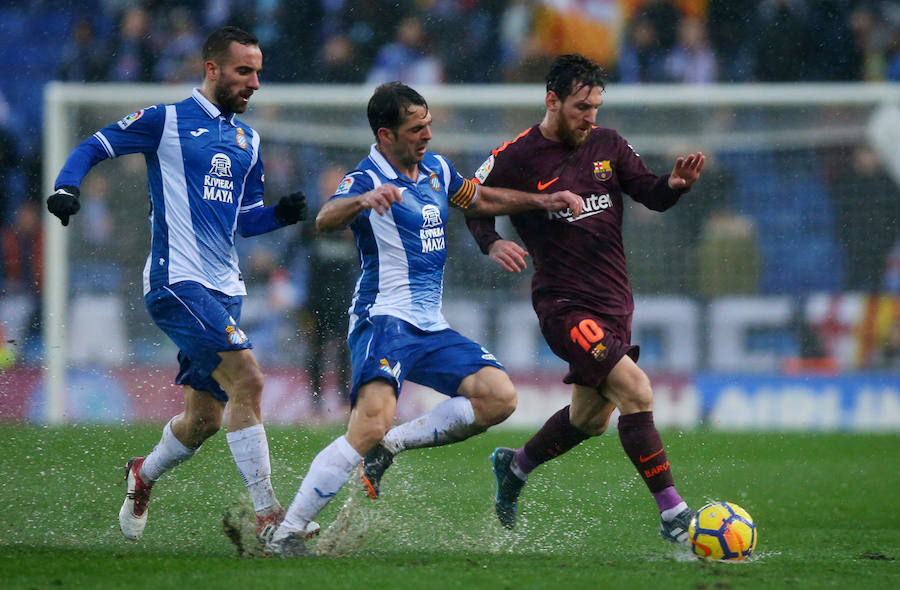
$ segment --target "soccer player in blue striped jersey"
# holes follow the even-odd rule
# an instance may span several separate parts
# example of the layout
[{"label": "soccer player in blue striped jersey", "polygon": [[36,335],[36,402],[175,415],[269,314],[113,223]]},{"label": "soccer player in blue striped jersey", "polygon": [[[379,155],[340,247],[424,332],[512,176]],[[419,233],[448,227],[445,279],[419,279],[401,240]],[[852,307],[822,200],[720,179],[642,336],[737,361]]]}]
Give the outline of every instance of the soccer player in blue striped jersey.
[{"label": "soccer player in blue striped jersey", "polygon": [[[316,456],[270,546],[275,554],[287,557],[305,554],[304,538],[309,523],[340,489],[364,456],[382,459],[375,479],[364,464],[370,495],[377,495],[377,481],[398,451],[441,445],[466,439],[507,418],[515,410],[516,392],[505,370],[489,351],[451,329],[441,313],[443,271],[446,260],[445,226],[450,206],[462,209],[466,215],[485,215],[534,209],[581,211],[581,200],[567,190],[544,195],[480,186],[461,176],[447,158],[426,150],[431,136],[431,116],[426,101],[419,93],[397,81],[379,86],[368,103],[368,119],[376,141],[358,167],[347,174],[316,218],[317,229],[328,233],[350,225],[361,257],[361,272],[351,304],[348,342],[352,356],[351,413],[347,430]],[[424,415],[391,430],[397,399],[403,383],[407,379],[438,391],[449,398]]]},{"label": "soccer player in blue striped jersey", "polygon": [[71,152],[55,183],[56,192],[48,198],[48,209],[66,225],[79,208],[79,185],[96,163],[125,154],[141,153],[145,156],[149,184],[151,247],[143,272],[143,293],[148,310],[155,323],[179,346],[179,369],[175,382],[184,385],[185,410],[167,422],[160,441],[148,456],[132,458],[125,467],[127,494],[118,517],[123,536],[139,541],[147,521],[147,505],[152,487],[162,474],[194,456],[202,443],[220,429],[227,403],[227,442],[255,506],[257,533],[273,530],[285,514],[272,489],[268,445],[259,410],[264,377],[252,352],[250,340],[239,327],[242,298],[246,293],[235,248],[235,232],[247,237],[268,232],[302,220],[307,208],[301,192],[282,197],[274,207],[263,206],[264,176],[259,134],[235,117],[245,111],[254,92],[259,89],[262,54],[256,37],[234,27],[225,27],[212,33],[203,46],[204,76],[201,87],[180,103],[151,106],[133,113],[93,134]]}]

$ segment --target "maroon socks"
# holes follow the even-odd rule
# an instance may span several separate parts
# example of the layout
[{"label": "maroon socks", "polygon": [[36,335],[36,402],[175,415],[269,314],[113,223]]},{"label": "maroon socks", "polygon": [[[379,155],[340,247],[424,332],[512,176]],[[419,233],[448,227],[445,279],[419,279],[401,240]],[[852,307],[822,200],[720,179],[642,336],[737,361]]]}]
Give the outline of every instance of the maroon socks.
[{"label": "maroon socks", "polygon": [[515,462],[520,471],[526,475],[539,465],[567,452],[590,437],[571,424],[569,410],[571,406],[568,405],[549,418],[537,433],[522,447],[517,450]]}]

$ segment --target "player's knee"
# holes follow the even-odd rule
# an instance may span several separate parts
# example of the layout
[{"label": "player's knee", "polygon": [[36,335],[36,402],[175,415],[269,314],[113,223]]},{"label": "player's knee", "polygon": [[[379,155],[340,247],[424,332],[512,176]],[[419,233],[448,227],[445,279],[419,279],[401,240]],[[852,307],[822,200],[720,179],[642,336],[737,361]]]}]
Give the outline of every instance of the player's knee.
[{"label": "player's knee", "polygon": [[258,404],[260,402],[264,383],[264,377],[261,371],[256,369],[245,371],[235,378],[233,384],[232,391],[228,392],[230,398],[239,398],[246,401]]},{"label": "player's knee", "polygon": [[651,384],[647,375],[643,371],[639,371],[632,374],[627,383],[624,398],[632,408],[638,411],[646,411],[652,409],[653,395]]},{"label": "player's knee", "polygon": [[510,381],[506,386],[501,389],[498,395],[498,423],[509,417],[515,410],[517,406],[517,394],[514,387]]},{"label": "player's knee", "polygon": [[570,415],[570,421],[574,427],[586,435],[591,436],[601,436],[608,428],[611,412],[604,412],[591,415],[579,415],[574,413]]},{"label": "player's knee", "polygon": [[495,385],[489,395],[480,396],[472,401],[476,416],[476,422],[485,427],[490,427],[503,421],[513,413],[517,406],[517,395],[513,384],[508,380],[504,383]]}]

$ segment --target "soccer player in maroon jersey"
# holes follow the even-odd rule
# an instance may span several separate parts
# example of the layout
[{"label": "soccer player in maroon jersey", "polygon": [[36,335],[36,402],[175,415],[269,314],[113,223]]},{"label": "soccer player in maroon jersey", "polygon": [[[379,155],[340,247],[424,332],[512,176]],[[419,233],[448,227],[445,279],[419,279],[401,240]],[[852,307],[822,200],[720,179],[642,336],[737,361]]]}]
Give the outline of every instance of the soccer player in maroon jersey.
[{"label": "soccer player in maroon jersey", "polygon": [[605,85],[602,68],[581,55],[561,55],[555,59],[547,76],[544,120],[496,149],[476,173],[476,182],[488,186],[537,191],[568,189],[585,199],[581,215],[535,211],[511,215],[511,221],[528,251],[494,231],[494,217],[467,218],[467,225],[482,251],[506,270],[520,273],[529,254],[534,260],[532,300],[544,336],[552,351],[570,364],[564,382],[573,385],[571,403],[549,418],[542,428],[519,449],[499,448],[490,456],[498,483],[495,507],[500,522],[509,529],[515,526],[517,500],[529,473],[537,466],[564,453],[590,437],[604,433],[614,408],[620,411],[618,429],[622,446],[655,498],[661,514],[661,536],[668,541],[685,543],[692,513],[675,488],[669,460],[653,420],[653,394],[648,376],[636,365],[640,347],[631,344],[632,293],[627,273],[622,236],[623,193],[653,210],[662,211],[674,205],[699,177],[705,158],[701,152],[677,158],[670,174],[658,176],[651,172],[631,146],[615,131],[594,126]]}]

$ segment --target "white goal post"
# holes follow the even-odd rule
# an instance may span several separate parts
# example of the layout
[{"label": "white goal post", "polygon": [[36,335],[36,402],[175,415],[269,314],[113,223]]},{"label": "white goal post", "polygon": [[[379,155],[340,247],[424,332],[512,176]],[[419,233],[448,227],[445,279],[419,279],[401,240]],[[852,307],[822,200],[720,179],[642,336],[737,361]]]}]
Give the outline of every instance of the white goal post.
[{"label": "white goal post", "polygon": [[[900,179],[900,160],[896,156],[900,141],[900,84],[768,84],[764,85],[612,85],[607,88],[598,124],[616,128],[643,153],[667,154],[681,148],[711,150],[784,148],[868,142],[877,147],[895,180]],[[315,146],[367,149],[372,135],[365,123],[364,111],[373,87],[365,86],[267,84],[253,97],[251,109],[242,118],[259,130],[263,138]],[[525,127],[520,121],[538,122],[543,111],[544,88],[540,85],[460,85],[418,88],[435,112],[435,150],[457,153],[484,154]],[[45,87],[43,133],[43,195],[51,194],[54,181],[70,150],[93,130],[78,129],[76,119],[84,107],[102,110],[100,121],[104,125],[147,105],[179,101],[191,93],[191,85],[78,84],[52,82]],[[43,290],[43,321],[46,421],[53,423],[65,421],[67,349],[67,316],[69,293],[68,230],[44,210],[45,260]],[[818,123],[739,128],[711,123],[712,113],[754,107],[793,109],[794,114],[816,109]],[[667,124],[657,123],[646,129],[628,122],[645,114],[698,113],[701,123],[684,128],[687,117],[670,116]],[[485,109],[500,113],[515,111],[522,113],[515,121],[484,129],[476,115]],[[312,115],[308,118],[270,118],[265,115],[268,108],[288,108]],[[440,115],[447,111],[461,113],[451,125],[445,125]],[[607,123],[607,112],[622,113],[623,125]],[[315,112],[341,112],[345,115],[318,121]],[[852,116],[828,116],[828,111],[840,111],[853,110]]]}]

